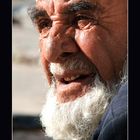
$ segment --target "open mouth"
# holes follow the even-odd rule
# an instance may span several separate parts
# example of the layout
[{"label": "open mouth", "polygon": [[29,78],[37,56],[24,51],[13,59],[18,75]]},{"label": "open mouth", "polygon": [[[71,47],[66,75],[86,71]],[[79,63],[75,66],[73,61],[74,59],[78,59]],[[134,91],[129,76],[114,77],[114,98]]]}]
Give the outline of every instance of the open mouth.
[{"label": "open mouth", "polygon": [[62,103],[74,100],[77,98],[82,96],[89,90],[94,86],[94,82],[96,74],[97,73],[92,73],[88,74],[74,74],[70,76],[66,75],[62,77],[60,77],[56,76],[55,79],[56,83],[56,87],[55,91],[58,101],[60,101]]},{"label": "open mouth", "polygon": [[[88,62],[87,61],[87,65],[84,65],[83,62],[74,63],[70,63],[70,61],[66,66],[66,61],[64,66],[64,63],[63,65],[58,63],[58,64],[51,63],[50,67],[50,71],[52,75],[52,77],[51,79],[55,82],[53,82],[55,86],[55,95],[57,95],[59,99],[60,98],[64,98],[61,100],[66,100],[71,99],[75,97],[79,97],[83,95],[93,87],[95,82],[95,78],[98,73],[97,72],[96,67]],[[72,61],[75,62],[75,60]]]},{"label": "open mouth", "polygon": [[61,77],[60,82],[64,84],[69,84],[73,82],[79,82],[85,79],[90,76],[94,76],[91,74],[87,75],[77,75],[69,77],[62,78]]},{"label": "open mouth", "polygon": [[[55,92],[54,92],[56,96],[58,101],[62,103],[65,102],[71,101],[77,99],[75,98],[81,97],[85,94],[94,86],[96,74],[97,74],[96,68],[92,65],[90,65],[90,64],[86,66],[84,65],[82,69],[81,66],[78,65],[80,67],[76,68],[74,66],[73,70],[71,67],[67,66],[63,67],[65,66],[58,65],[54,64],[56,65],[51,65],[51,70],[50,68],[52,75],[52,79],[54,80],[55,88]],[[81,65],[81,63],[79,64]]]},{"label": "open mouth", "polygon": [[71,74],[69,73],[68,75],[68,73],[64,75],[59,76],[61,75],[55,75],[55,79],[58,84],[59,82],[59,85],[63,85],[67,86],[71,84],[81,84],[79,83],[84,84],[82,83],[87,84],[92,83],[93,79],[95,79],[95,77],[96,73],[94,72],[95,73],[83,74]]}]

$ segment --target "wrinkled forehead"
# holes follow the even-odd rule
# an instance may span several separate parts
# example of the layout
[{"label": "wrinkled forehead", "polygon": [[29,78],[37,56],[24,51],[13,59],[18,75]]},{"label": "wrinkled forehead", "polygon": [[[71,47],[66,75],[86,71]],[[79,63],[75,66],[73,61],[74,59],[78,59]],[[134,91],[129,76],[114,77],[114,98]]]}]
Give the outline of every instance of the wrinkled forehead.
[{"label": "wrinkled forehead", "polygon": [[63,13],[64,11],[64,9],[66,9],[72,5],[74,8],[85,7],[92,7],[89,5],[94,4],[95,6],[96,1],[100,1],[98,0],[36,0],[36,6],[41,8],[47,11],[48,14],[50,15],[58,12],[59,13]]},{"label": "wrinkled forehead", "polygon": [[69,1],[73,2],[76,1],[74,2],[79,1],[100,1],[98,0],[36,0],[36,2],[37,2],[41,1],[39,2],[43,1],[47,2],[51,1],[56,2],[69,2]]}]

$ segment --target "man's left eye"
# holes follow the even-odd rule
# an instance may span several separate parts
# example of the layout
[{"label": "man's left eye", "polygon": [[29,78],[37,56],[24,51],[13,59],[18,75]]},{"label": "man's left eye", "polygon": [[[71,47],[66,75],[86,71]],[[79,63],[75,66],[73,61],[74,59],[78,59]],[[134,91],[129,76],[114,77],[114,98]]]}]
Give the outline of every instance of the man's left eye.
[{"label": "man's left eye", "polygon": [[83,15],[78,15],[80,16],[76,16],[73,21],[72,23],[76,28],[83,29],[85,27],[90,27],[88,26],[93,25],[97,24],[97,19],[96,21],[94,17],[91,17]]},{"label": "man's left eye", "polygon": [[47,29],[47,31],[50,27],[51,29],[52,23],[50,20],[44,19],[42,21],[41,19],[38,23],[38,27],[40,32],[41,32],[45,29]]}]

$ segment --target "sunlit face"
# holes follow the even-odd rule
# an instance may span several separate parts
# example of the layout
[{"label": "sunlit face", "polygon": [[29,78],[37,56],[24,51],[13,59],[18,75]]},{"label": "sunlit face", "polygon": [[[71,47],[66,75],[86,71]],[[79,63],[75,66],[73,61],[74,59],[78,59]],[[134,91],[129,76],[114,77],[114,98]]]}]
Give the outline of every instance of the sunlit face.
[{"label": "sunlit face", "polygon": [[41,60],[50,85],[50,87],[45,104],[41,113],[41,121],[45,129],[47,135],[56,139],[74,139],[78,140],[85,139],[91,139],[91,137],[98,125],[102,116],[106,109],[112,96],[116,91],[116,86],[120,81],[122,71],[127,52],[127,0],[36,0],[36,6],[31,9],[29,13],[39,32],[39,44],[41,55]]},{"label": "sunlit face", "polygon": [[[55,83],[55,95],[60,103],[72,101],[82,96],[94,86],[94,80],[96,75],[100,75],[100,79],[104,84],[113,82],[117,82],[120,78],[120,76],[124,61],[126,57],[127,49],[127,0],[72,0],[37,0],[36,4],[36,8],[32,14],[32,18],[39,32],[40,36],[40,40],[41,60],[48,78],[49,82],[53,79]],[[84,65],[80,66],[80,64],[76,65],[79,61],[84,62],[85,66]],[[76,67],[71,66],[72,61],[74,66]]]}]

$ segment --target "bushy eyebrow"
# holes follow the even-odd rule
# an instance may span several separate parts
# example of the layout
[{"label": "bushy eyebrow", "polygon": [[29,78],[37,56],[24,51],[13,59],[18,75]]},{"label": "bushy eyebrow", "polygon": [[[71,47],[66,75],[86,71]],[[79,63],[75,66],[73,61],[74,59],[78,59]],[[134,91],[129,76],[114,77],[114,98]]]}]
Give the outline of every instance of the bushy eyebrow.
[{"label": "bushy eyebrow", "polygon": [[27,10],[27,12],[33,22],[37,19],[41,17],[43,17],[48,16],[47,12],[43,9],[39,9],[35,6],[31,6],[33,7],[29,7]]},{"label": "bushy eyebrow", "polygon": [[[62,14],[70,14],[75,13],[82,10],[95,10],[97,6],[96,3],[87,2],[82,0],[83,1],[81,1],[74,3],[70,4],[69,6],[64,9]],[[47,12],[43,9],[39,9],[35,6],[31,6],[33,7],[29,7],[27,11],[28,13],[28,14],[33,22],[40,17],[43,17],[48,16]]]},{"label": "bushy eyebrow", "polygon": [[95,10],[97,6],[97,5],[98,4],[89,2],[83,1],[79,1],[81,2],[74,3],[69,5],[68,8],[67,7],[64,11],[64,13],[69,13],[67,14],[72,13],[73,13],[83,10]]}]

